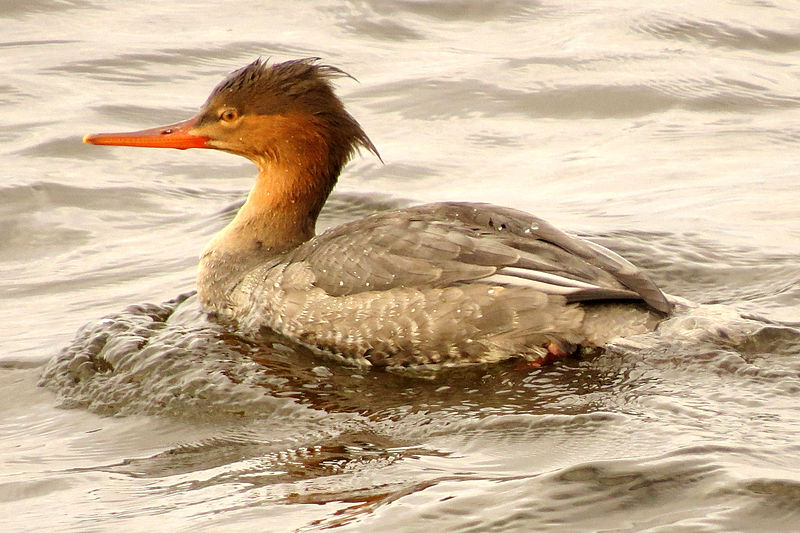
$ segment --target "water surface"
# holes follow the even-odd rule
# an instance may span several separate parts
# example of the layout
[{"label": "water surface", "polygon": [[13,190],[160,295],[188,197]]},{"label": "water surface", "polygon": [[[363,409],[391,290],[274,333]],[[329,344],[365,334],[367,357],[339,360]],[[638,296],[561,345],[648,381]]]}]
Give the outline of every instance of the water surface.
[{"label": "water surface", "polygon": [[[0,340],[0,522],[4,531],[194,530],[357,531],[777,531],[800,530],[800,358],[800,204],[796,187],[800,156],[800,14],[793,2],[725,1],[690,3],[452,1],[268,2],[253,7],[225,2],[59,2],[1,3],[0,118]],[[203,318],[191,296],[198,251],[232,216],[251,184],[254,167],[225,153],[92,147],[79,142],[84,133],[165,125],[193,115],[222,76],[260,56],[281,60],[318,55],[359,79],[339,81],[339,92],[381,152],[386,165],[367,155],[349,165],[320,222],[319,230],[381,209],[442,199],[488,201],[525,209],[618,251],[647,270],[666,291],[699,303],[697,308],[664,324],[658,332],[615,345],[603,354],[532,370],[514,363],[427,372],[362,371],[329,362],[277,337],[246,340]]]}]

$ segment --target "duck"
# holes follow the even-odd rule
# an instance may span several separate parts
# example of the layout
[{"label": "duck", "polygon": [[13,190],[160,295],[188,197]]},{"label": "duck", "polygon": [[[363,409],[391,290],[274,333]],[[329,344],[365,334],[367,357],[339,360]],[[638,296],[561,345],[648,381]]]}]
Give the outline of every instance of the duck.
[{"label": "duck", "polygon": [[450,201],[382,211],[316,234],[316,221],[343,168],[357,152],[367,151],[380,159],[378,150],[335,92],[334,81],[350,75],[316,57],[274,63],[260,58],[230,74],[215,87],[197,115],[180,123],[132,132],[88,134],[83,140],[92,145],[217,149],[247,158],[258,167],[255,183],[234,218],[214,236],[200,256],[197,277],[197,297],[205,313],[240,332],[256,335],[265,328],[344,363],[373,367],[490,363],[519,357],[535,365],[605,346],[614,339],[653,331],[674,310],[671,301],[645,273],[618,254],[591,241],[565,232],[527,212],[491,204]]}]

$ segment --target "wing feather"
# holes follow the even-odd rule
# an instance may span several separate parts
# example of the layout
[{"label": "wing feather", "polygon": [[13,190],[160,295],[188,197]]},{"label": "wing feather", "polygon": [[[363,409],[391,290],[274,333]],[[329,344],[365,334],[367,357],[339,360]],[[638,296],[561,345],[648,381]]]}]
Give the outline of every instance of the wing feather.
[{"label": "wing feather", "polygon": [[367,218],[329,230],[289,253],[289,261],[303,261],[315,275],[314,284],[333,296],[401,287],[440,288],[473,282],[533,288],[544,293],[562,295],[569,301],[583,301],[617,299],[641,299],[658,311],[669,312],[671,306],[656,285],[632,264],[615,253],[597,244],[563,232],[535,216],[516,210],[484,204],[440,203],[378,213]]}]

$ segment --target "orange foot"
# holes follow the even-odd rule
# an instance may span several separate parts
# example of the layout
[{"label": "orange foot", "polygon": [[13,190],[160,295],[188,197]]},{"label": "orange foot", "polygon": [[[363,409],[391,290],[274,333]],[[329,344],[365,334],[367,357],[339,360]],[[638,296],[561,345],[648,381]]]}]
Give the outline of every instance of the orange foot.
[{"label": "orange foot", "polygon": [[564,358],[576,352],[577,347],[567,343],[560,343],[552,341],[545,346],[547,353],[543,356],[535,360],[528,361],[520,367],[520,369],[527,368],[540,368],[543,366]]}]

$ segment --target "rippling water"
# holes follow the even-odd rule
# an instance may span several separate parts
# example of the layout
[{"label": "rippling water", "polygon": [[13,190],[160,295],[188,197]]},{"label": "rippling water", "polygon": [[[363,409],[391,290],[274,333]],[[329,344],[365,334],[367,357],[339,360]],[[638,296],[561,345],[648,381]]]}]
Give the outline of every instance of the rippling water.
[{"label": "rippling water", "polygon": [[[0,173],[0,370],[0,522],[3,530],[252,530],[499,531],[790,531],[800,529],[800,267],[800,199],[797,185],[800,131],[800,13],[790,1],[624,2],[441,1],[266,2],[256,8],[228,2],[1,2]],[[530,371],[512,363],[426,372],[365,372],[331,363],[276,337],[250,341],[204,319],[191,295],[198,251],[233,214],[251,184],[254,168],[224,153],[92,148],[79,142],[86,132],[145,128],[190,117],[221,77],[259,56],[286,59],[318,55],[361,80],[340,82],[338,90],[380,150],[386,165],[369,156],[351,163],[323,214],[319,229],[390,207],[436,200],[482,200],[525,209],[620,252],[648,270],[666,291],[700,304],[653,333],[614,345],[601,355]]]}]

